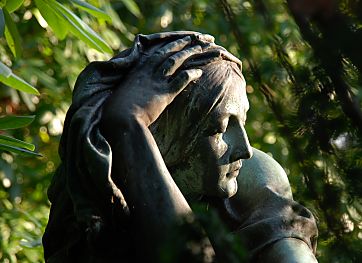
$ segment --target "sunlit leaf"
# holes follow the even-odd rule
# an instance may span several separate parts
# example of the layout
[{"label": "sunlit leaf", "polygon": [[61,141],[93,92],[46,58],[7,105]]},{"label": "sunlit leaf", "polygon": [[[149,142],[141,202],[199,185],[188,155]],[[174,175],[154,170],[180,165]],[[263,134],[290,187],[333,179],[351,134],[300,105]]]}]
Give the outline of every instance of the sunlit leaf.
[{"label": "sunlit leaf", "polygon": [[5,7],[7,0],[0,0],[0,8],[1,8]]},{"label": "sunlit leaf", "polygon": [[63,17],[45,2],[42,0],[35,0],[35,3],[41,14],[41,15],[46,21],[57,37],[61,40],[63,40],[67,34],[69,29],[67,24]]},{"label": "sunlit leaf", "polygon": [[9,77],[12,73],[11,69],[9,68],[4,64],[0,62],[0,75],[3,75],[5,77]]},{"label": "sunlit leaf", "polygon": [[34,248],[42,245],[41,238],[30,238],[26,239],[23,239],[20,241],[20,245],[28,248]]},{"label": "sunlit leaf", "polygon": [[7,145],[0,143],[0,150],[8,151],[11,152],[19,154],[25,156],[42,156],[41,154],[21,148]]},{"label": "sunlit leaf", "polygon": [[30,221],[35,224],[38,228],[41,228],[42,226],[41,222],[35,217],[30,213],[26,211],[22,210],[19,210],[19,214],[20,213],[24,215],[24,218],[28,219]]},{"label": "sunlit leaf", "polygon": [[19,57],[20,56],[22,52],[21,43],[21,38],[17,28],[10,15],[7,10],[8,9],[3,9],[4,16],[5,20],[5,37],[7,41],[7,43],[11,51],[15,57]]},{"label": "sunlit leaf", "polygon": [[16,139],[15,138],[3,135],[0,134],[0,143],[5,145],[17,147],[23,148],[32,151],[34,151],[35,147],[34,145],[20,140]]},{"label": "sunlit leaf", "polygon": [[13,73],[12,72],[10,68],[9,68],[1,62],[0,63],[0,82],[1,82],[12,88],[31,94],[39,95],[39,94],[38,90],[24,80],[19,77]]},{"label": "sunlit leaf", "polygon": [[24,0],[9,0],[7,1],[5,6],[9,13],[11,13],[15,11],[23,4]]},{"label": "sunlit leaf", "polygon": [[3,11],[1,7],[0,9],[0,36],[1,38],[4,34],[5,28],[5,21]]},{"label": "sunlit leaf", "polygon": [[34,120],[35,116],[33,115],[28,116],[24,116],[6,115],[8,116],[4,116],[0,117],[0,130],[3,130],[21,128],[27,126]]},{"label": "sunlit leaf", "polygon": [[102,10],[84,1],[78,0],[71,0],[71,2],[79,8],[87,12],[95,17],[106,20],[107,21],[112,21],[111,17]]},{"label": "sunlit leaf", "polygon": [[20,96],[22,99],[22,100],[27,107],[29,111],[35,111],[36,107],[33,101],[32,100],[32,95],[22,92],[19,92]]},{"label": "sunlit leaf", "polygon": [[65,22],[68,29],[71,32],[77,37],[93,48],[94,48],[101,52],[109,53],[113,53],[112,50],[106,42],[98,35],[83,21],[70,10],[63,5],[58,2],[54,0],[50,0],[46,2],[43,0],[36,0],[37,6],[43,6],[41,7],[47,6],[47,8],[53,10],[50,12],[56,13],[58,18],[59,18]]},{"label": "sunlit leaf", "polygon": [[29,63],[28,64],[27,62],[28,66],[27,68],[21,68],[19,71],[24,78],[30,79],[32,75],[33,76],[37,76],[38,78],[38,83],[40,83],[49,88],[55,87],[55,86],[57,83],[56,79],[49,75],[41,68],[40,68],[33,66]]},{"label": "sunlit leaf", "polygon": [[86,43],[99,51],[108,53],[112,53],[112,50],[104,40],[98,35],[84,22],[78,17],[70,10],[64,6],[54,0],[50,0],[54,6],[63,16],[68,22],[70,26],[70,31],[79,38]]},{"label": "sunlit leaf", "polygon": [[138,6],[134,0],[122,0],[123,3],[128,10],[134,15],[139,18],[143,16],[142,15]]},{"label": "sunlit leaf", "polygon": [[111,17],[112,21],[112,26],[116,28],[125,35],[125,36],[128,40],[133,41],[134,37],[134,36],[127,28],[122,21],[117,13],[112,7],[109,3],[104,6],[104,7],[107,12]]}]

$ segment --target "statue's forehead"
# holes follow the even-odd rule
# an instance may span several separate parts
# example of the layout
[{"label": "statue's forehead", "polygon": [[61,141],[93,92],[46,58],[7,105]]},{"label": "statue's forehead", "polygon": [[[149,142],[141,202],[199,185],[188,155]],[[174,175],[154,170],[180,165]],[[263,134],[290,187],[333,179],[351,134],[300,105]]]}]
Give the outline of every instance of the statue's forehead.
[{"label": "statue's forehead", "polygon": [[246,112],[248,111],[249,107],[249,103],[246,94],[240,93],[234,93],[232,94],[225,94],[221,100],[214,108],[210,113],[210,119],[213,120],[221,120],[230,116],[235,116],[243,120],[247,119],[246,118]]},{"label": "statue's forehead", "polygon": [[240,81],[236,82],[230,83],[229,87],[226,90],[220,102],[216,108],[218,114],[222,114],[241,115],[245,114],[246,112],[249,108],[249,103],[246,94],[245,86],[243,82]]}]

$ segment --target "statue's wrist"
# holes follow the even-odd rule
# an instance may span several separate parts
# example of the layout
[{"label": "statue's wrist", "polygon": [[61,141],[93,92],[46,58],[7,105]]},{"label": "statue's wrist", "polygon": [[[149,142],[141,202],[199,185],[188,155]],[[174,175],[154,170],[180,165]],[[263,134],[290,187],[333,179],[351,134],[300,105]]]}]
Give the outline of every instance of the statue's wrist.
[{"label": "statue's wrist", "polygon": [[112,114],[107,116],[102,116],[102,120],[101,131],[104,136],[111,142],[119,142],[122,136],[128,135],[133,137],[133,133],[141,127],[139,126],[147,127],[143,119],[138,115],[133,112],[129,112],[123,111],[123,113]]}]

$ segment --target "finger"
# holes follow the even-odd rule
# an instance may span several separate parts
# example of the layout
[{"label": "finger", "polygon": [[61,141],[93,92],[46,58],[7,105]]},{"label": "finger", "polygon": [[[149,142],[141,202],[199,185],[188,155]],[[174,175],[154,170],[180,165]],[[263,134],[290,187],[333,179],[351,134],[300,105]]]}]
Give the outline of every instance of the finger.
[{"label": "finger", "polygon": [[190,59],[186,61],[183,65],[184,68],[195,68],[211,63],[215,61],[218,61],[223,59],[221,50],[215,49],[213,50],[208,51],[204,52],[204,50],[202,53],[196,54]]},{"label": "finger", "polygon": [[179,39],[168,44],[156,51],[154,55],[154,62],[159,62],[165,59],[165,58],[173,53],[181,50],[188,45],[191,44],[191,38],[190,36],[186,36],[185,38]]},{"label": "finger", "polygon": [[169,57],[162,65],[159,70],[159,74],[163,76],[169,76],[173,75],[180,66],[189,58],[194,55],[198,54],[202,52],[202,49],[200,45],[196,45],[196,46],[183,50]]},{"label": "finger", "polygon": [[242,62],[237,58],[230,53],[225,50],[218,47],[213,47],[213,49],[211,49],[207,50],[203,49],[203,52],[199,54],[195,54],[192,58],[186,61],[183,65],[184,68],[193,68],[200,67],[207,64],[217,61],[221,60],[225,60],[233,62],[237,64],[240,69],[242,69]]},{"label": "finger", "polygon": [[173,92],[175,97],[191,82],[200,78],[202,74],[202,70],[200,69],[187,69],[189,70],[184,70],[179,73],[170,83],[170,85],[172,88],[171,94]]},{"label": "finger", "polygon": [[208,34],[199,34],[201,35],[197,35],[196,38],[201,41],[203,42],[214,43],[215,38],[212,36]]}]

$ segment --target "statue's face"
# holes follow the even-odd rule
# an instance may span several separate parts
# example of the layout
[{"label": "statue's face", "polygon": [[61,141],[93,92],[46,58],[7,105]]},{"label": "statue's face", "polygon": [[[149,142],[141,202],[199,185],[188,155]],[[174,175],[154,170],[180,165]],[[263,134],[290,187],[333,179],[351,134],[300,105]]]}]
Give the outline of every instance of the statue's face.
[{"label": "statue's face", "polygon": [[233,196],[237,191],[237,182],[236,178],[242,165],[242,159],[249,159],[252,155],[252,151],[244,127],[246,119],[246,113],[249,108],[249,106],[244,83],[234,82],[228,89],[221,100],[213,109],[206,119],[206,124],[202,132],[198,135],[197,140],[186,160],[176,169],[172,171],[172,175],[182,192],[187,195],[203,195],[223,197],[224,198]]}]

